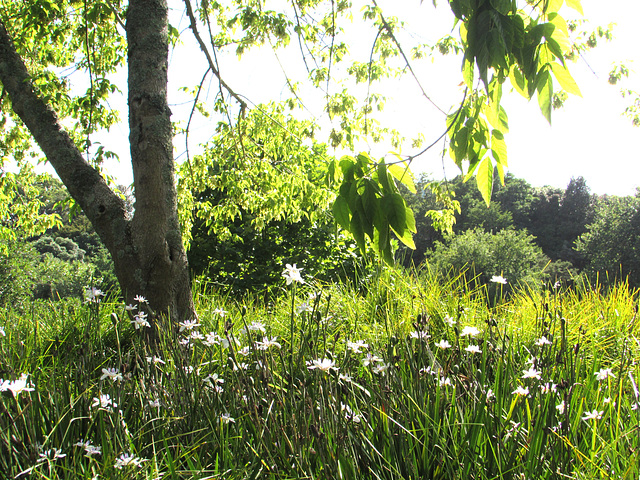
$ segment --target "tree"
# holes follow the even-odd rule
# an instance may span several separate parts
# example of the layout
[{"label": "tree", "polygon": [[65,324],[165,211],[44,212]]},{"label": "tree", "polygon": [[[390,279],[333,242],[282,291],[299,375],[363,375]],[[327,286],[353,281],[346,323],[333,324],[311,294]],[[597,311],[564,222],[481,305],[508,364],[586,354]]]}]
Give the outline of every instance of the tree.
[{"label": "tree", "polygon": [[586,232],[587,226],[593,221],[594,213],[594,201],[586,182],[582,176],[577,178],[572,178],[565,190],[560,207],[559,214],[560,233],[562,244],[562,249],[560,252],[560,259],[570,261],[577,266],[581,266],[581,260],[574,249],[575,243],[579,236]]},{"label": "tree", "polygon": [[[34,82],[16,48],[28,46],[11,40],[20,25],[29,30],[32,19],[19,17],[12,22],[5,16],[0,27],[0,80],[9,96],[12,108],[32,135],[67,188],[94,226],[112,257],[117,277],[127,301],[133,302],[134,295],[145,295],[155,313],[170,315],[174,319],[192,318],[195,314],[191,295],[189,270],[178,221],[170,112],[167,102],[168,40],[167,2],[162,0],[132,0],[127,7],[126,24],[128,63],[128,90],[130,143],[136,201],[134,216],[129,220],[123,199],[112,190],[99,172],[88,163]],[[47,2],[29,2],[28,7],[50,8],[51,18],[63,17],[74,2],[58,5]]]},{"label": "tree", "polygon": [[634,287],[640,286],[640,189],[634,197],[611,197],[600,199],[596,204],[594,221],[587,226],[587,230],[577,241],[577,251],[585,257],[585,266],[584,270],[594,278],[598,275],[601,281],[612,280],[628,280],[630,285]]},{"label": "tree", "polygon": [[559,231],[559,227],[558,222],[561,202],[563,194],[562,189],[546,186],[534,189],[534,201],[532,205],[530,220],[530,233],[536,237],[544,253],[554,260],[558,259],[563,246]]},{"label": "tree", "polygon": [[47,229],[60,225],[60,217],[54,212],[39,214],[44,205],[38,197],[39,190],[33,183],[37,179],[30,164],[25,164],[18,173],[6,172],[0,172],[0,255],[6,255],[9,250],[7,244],[13,242],[22,237],[27,237],[44,233]]},{"label": "tree", "polygon": [[[0,19],[0,80],[7,95],[3,98],[2,109],[15,112],[11,125],[15,137],[27,143],[26,128],[95,228],[113,258],[118,280],[128,303],[137,295],[145,295],[152,310],[180,321],[194,316],[187,259],[182,240],[177,206],[170,112],[167,101],[168,43],[179,34],[168,23],[167,0],[130,0],[126,6],[119,1],[41,0],[4,1]],[[451,156],[467,177],[476,176],[478,189],[488,204],[495,168],[502,179],[506,162],[507,115],[500,103],[506,79],[526,98],[537,96],[542,113],[550,121],[555,82],[569,93],[580,93],[566,66],[565,58],[570,52],[567,24],[557,11],[564,2],[519,2],[508,0],[482,1],[452,0],[449,4],[461,31],[455,50],[463,53],[462,77],[467,90],[458,109],[446,116],[441,137],[449,136]],[[262,1],[199,2],[195,12],[189,0],[184,1],[192,32],[205,54],[209,72],[216,76],[223,91],[241,107],[237,119],[242,119],[248,104],[222,79],[212,51],[225,45],[235,45],[239,55],[255,44],[286,45],[294,34],[317,64],[308,74],[317,87],[331,80],[332,66],[346,57],[347,45],[339,39],[340,23],[350,14],[350,4],[343,0],[333,3],[316,18],[324,3],[316,0],[292,2],[292,10],[285,13],[263,8]],[[392,261],[391,246],[393,235],[412,248],[415,219],[397,189],[400,182],[413,190],[413,182],[407,168],[414,155],[390,164],[361,153],[330,164],[327,184],[339,186],[333,209],[337,222],[352,233],[361,250],[367,249],[366,237],[385,260]],[[135,197],[135,213],[129,218],[125,203],[100,172],[82,156],[90,157],[90,136],[97,128],[107,128],[117,120],[105,102],[116,87],[107,78],[125,60],[128,67],[129,138]],[[364,18],[377,32],[368,62],[354,61],[349,70],[356,82],[370,83],[402,70],[412,71],[411,64],[398,38],[400,22],[384,15],[375,1],[364,9]],[[360,136],[380,137],[384,130],[372,128],[369,116],[382,98],[368,94],[362,107],[355,108],[355,100],[346,87],[333,94],[326,93],[326,111],[337,124],[329,134],[331,144],[352,147]],[[88,73],[89,87],[84,95],[72,96],[60,69],[79,68]],[[210,44],[208,48],[199,32],[199,25],[209,29]],[[217,102],[218,112],[229,114],[225,98]],[[101,146],[93,155],[96,162],[109,154]],[[579,0],[567,0],[567,4],[581,12]],[[424,49],[417,48],[414,57],[424,55]],[[126,39],[118,32],[118,25],[125,29]],[[390,65],[391,59],[398,59],[399,65]],[[74,120],[72,128],[64,119]]]}]

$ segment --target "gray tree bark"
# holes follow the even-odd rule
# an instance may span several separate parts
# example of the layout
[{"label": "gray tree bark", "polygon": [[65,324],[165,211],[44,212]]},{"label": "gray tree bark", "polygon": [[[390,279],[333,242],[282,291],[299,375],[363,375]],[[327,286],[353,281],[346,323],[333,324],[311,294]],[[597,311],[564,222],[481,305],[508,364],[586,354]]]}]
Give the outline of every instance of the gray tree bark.
[{"label": "gray tree bark", "polygon": [[55,113],[38,95],[32,85],[29,74],[4,25],[0,21],[0,80],[11,100],[13,109],[29,130],[71,195],[82,208],[110,253],[115,265],[116,274],[127,303],[137,295],[145,296],[154,315],[168,317],[174,322],[195,318],[186,253],[182,244],[178,219],[170,112],[167,101],[168,39],[168,6],[166,0],[130,0],[127,15],[129,115],[131,158],[134,178],[135,212],[132,219],[127,218],[124,203],[108,186],[98,171],[86,162],[59,121]]}]

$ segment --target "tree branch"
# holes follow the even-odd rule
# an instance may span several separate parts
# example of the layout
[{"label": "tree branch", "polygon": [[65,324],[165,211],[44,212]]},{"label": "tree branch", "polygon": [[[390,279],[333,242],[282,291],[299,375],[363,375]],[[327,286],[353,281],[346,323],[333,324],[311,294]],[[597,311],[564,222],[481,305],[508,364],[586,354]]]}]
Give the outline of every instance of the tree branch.
[{"label": "tree branch", "polygon": [[446,112],[442,109],[429,97],[424,89],[421,84],[401,46],[394,33],[392,28],[382,14],[382,12],[379,8],[377,4],[376,0],[372,1],[379,10],[379,14],[383,27],[387,32],[396,45],[406,64],[411,74],[416,82],[422,93],[425,98],[438,110],[442,113],[446,115]]},{"label": "tree branch", "polygon": [[12,103],[12,108],[24,123],[67,188],[71,196],[76,200],[92,223],[107,247],[112,250],[124,240],[126,226],[126,209],[123,200],[111,190],[99,172],[84,160],[80,152],[60,123],[55,112],[39,96],[32,83],[31,78],[4,25],[0,21],[0,79]]},{"label": "tree branch", "polygon": [[189,0],[184,0],[188,16],[190,20],[190,27],[201,49],[205,55],[208,63],[211,70],[218,79],[223,88],[228,91],[231,96],[240,104],[242,113],[246,109],[247,105],[240,97],[222,78],[208,50],[197,29],[197,23],[191,4]]}]

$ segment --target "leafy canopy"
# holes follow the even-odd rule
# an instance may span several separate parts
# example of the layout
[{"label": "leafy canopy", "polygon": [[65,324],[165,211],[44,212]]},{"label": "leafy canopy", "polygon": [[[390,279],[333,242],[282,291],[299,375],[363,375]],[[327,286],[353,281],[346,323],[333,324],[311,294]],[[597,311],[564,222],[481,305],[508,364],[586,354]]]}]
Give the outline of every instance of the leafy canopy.
[{"label": "leafy canopy", "polygon": [[[572,51],[567,23],[559,13],[565,1],[521,2],[510,0],[473,1],[467,0],[453,0],[449,2],[458,25],[463,59],[461,72],[466,91],[461,106],[446,117],[446,130],[449,141],[449,154],[468,180],[475,176],[477,186],[487,206],[490,202],[495,171],[504,185],[504,173],[508,165],[505,135],[509,130],[507,113],[500,103],[507,80],[513,88],[528,99],[536,97],[542,113],[550,123],[554,94],[554,82],[568,93],[580,95],[580,90],[568,70],[566,60]],[[415,220],[397,191],[397,184],[404,183],[409,189],[413,188],[407,165],[416,157],[400,158],[400,162],[387,166],[383,160],[375,161],[365,153],[355,157],[345,157],[339,163],[343,176],[334,208],[337,222],[352,233],[360,247],[364,250],[364,239],[367,235],[385,260],[391,261],[390,231],[406,245],[413,247],[412,235],[415,231]],[[441,196],[448,207],[445,212],[434,211],[429,214],[446,229],[451,229],[459,204],[445,197],[441,188],[435,184],[435,192]],[[369,15],[379,19],[380,31],[395,41],[394,27],[385,20],[378,7]],[[565,3],[582,13],[580,1],[572,0]],[[403,55],[400,43],[395,43],[396,54]]]}]

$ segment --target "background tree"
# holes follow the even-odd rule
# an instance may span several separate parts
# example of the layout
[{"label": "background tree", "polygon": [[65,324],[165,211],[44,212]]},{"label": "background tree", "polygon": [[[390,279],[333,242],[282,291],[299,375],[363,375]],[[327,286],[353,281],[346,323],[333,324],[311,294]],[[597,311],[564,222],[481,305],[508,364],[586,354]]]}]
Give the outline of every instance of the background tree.
[{"label": "background tree", "polygon": [[261,105],[248,112],[232,133],[223,121],[218,126],[217,133],[205,147],[205,151],[181,166],[178,187],[184,214],[182,225],[190,230],[183,235],[190,244],[188,258],[194,273],[207,276],[211,285],[222,286],[237,291],[260,291],[272,289],[281,282],[282,267],[285,263],[304,265],[305,274],[320,280],[343,278],[353,279],[360,266],[362,257],[353,252],[351,239],[337,232],[331,216],[330,205],[336,194],[327,187],[326,180],[330,159],[326,145],[314,139],[315,126],[312,122],[294,119],[284,104]]},{"label": "background tree", "polygon": [[543,270],[548,260],[536,244],[534,237],[521,230],[505,229],[495,233],[487,232],[480,229],[473,229],[454,235],[449,235],[444,242],[437,242],[436,246],[429,258],[429,265],[445,274],[451,274],[455,276],[460,272],[464,272],[467,281],[474,282],[478,285],[490,285],[491,277],[499,275],[507,279],[507,286],[502,287],[507,294],[515,286],[526,286],[537,287],[544,278]]},{"label": "background tree", "polygon": [[572,178],[565,190],[560,207],[559,214],[560,235],[562,243],[562,247],[559,256],[562,260],[569,261],[577,266],[582,266],[582,260],[575,250],[575,243],[579,236],[587,230],[587,226],[593,221],[594,215],[594,200],[584,178],[579,176],[578,178]]},{"label": "background tree", "polygon": [[595,217],[592,223],[587,226],[587,231],[579,239],[577,243],[577,251],[585,257],[585,270],[594,281],[597,276],[601,282],[612,282],[616,280],[628,280],[630,285],[634,287],[640,287],[640,190],[635,197],[607,197],[599,199],[596,204]]},{"label": "background tree", "polygon": [[530,216],[535,198],[534,197],[534,188],[524,179],[518,178],[508,172],[505,176],[504,185],[496,184],[494,191],[494,196],[495,202],[499,204],[503,210],[510,213],[513,223],[513,228],[530,230],[531,224]]},{"label": "background tree", "polygon": [[538,239],[538,242],[544,253],[554,260],[559,259],[563,244],[559,230],[559,216],[560,208],[563,192],[560,188],[546,186],[534,189],[534,199],[530,216],[530,233]]},{"label": "background tree", "polygon": [[[116,293],[117,281],[109,254],[86,217],[70,200],[67,191],[61,183],[46,173],[34,178],[33,188],[40,207],[37,218],[58,218],[56,225],[46,230],[43,235],[27,236],[22,232],[14,238],[2,240],[8,255],[0,255],[0,286],[0,304],[22,310],[27,308],[29,299],[42,298],[56,300],[66,297],[73,297],[82,299],[88,286],[96,286],[108,293]],[[17,209],[11,202],[5,206],[10,211]],[[22,202],[22,198],[16,197],[13,202]]]},{"label": "background tree", "polygon": [[60,217],[54,212],[42,212],[44,204],[39,195],[39,189],[33,184],[38,180],[30,164],[24,164],[18,173],[0,171],[0,255],[6,255],[8,251],[8,244],[27,237],[40,234],[51,228],[60,225]]}]

